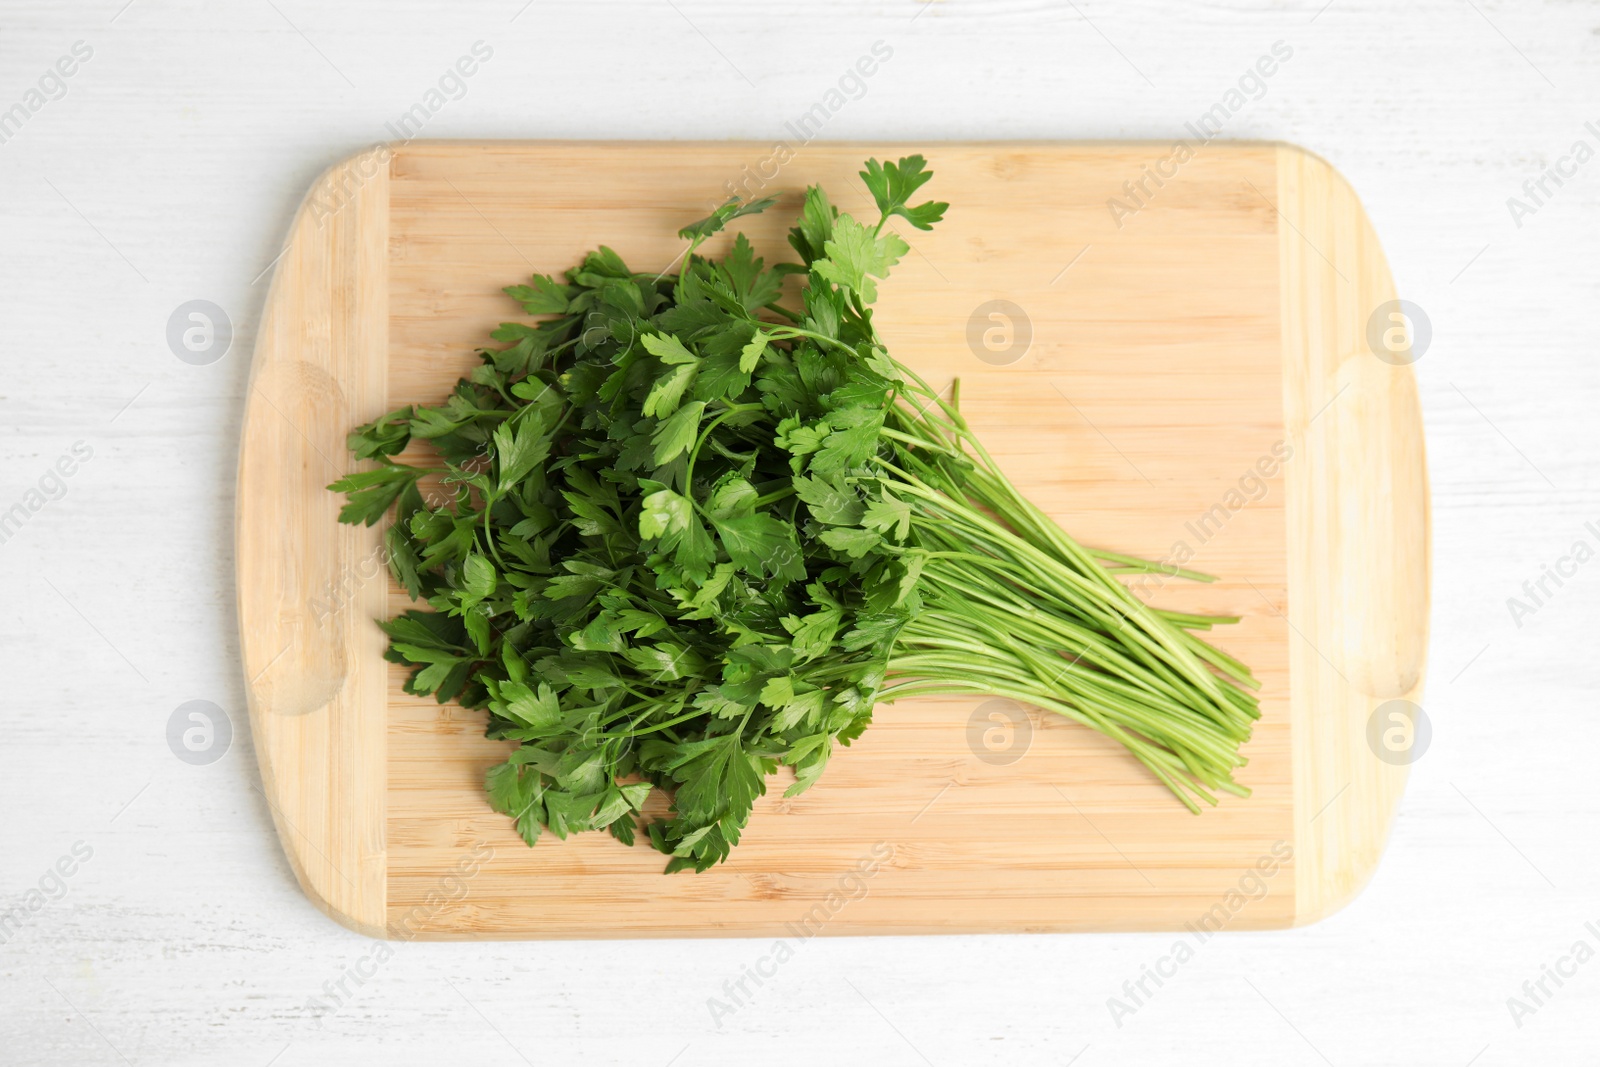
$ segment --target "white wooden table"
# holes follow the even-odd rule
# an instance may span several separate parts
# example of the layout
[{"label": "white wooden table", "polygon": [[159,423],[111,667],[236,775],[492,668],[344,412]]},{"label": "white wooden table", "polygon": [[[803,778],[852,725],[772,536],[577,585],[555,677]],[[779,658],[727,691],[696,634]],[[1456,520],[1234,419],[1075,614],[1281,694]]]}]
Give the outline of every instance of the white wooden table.
[{"label": "white wooden table", "polygon": [[[304,0],[11,2],[0,16],[0,517],[21,503],[22,517],[1,528],[0,914],[0,992],[0,1058],[9,1064],[666,1063],[1101,1064],[1501,1064],[1594,1062],[1600,1038],[1600,804],[1597,627],[1600,622],[1600,489],[1596,452],[1600,189],[1600,3],[1475,0],[1192,5],[1171,0],[756,4],[719,0],[312,4]],[[1323,924],[1294,932],[1216,936],[1130,1015],[1107,1007],[1171,950],[1171,935],[813,940],[727,1018],[707,1010],[770,946],[742,941],[402,945],[392,951],[335,926],[306,903],[284,864],[257,781],[239,678],[232,587],[232,491],[243,385],[269,268],[303,188],[328,162],[392,136],[785,139],[809,112],[826,138],[1143,138],[1168,141],[1217,105],[1276,41],[1293,54],[1228,110],[1221,137],[1293,140],[1325,155],[1351,179],[1382,235],[1402,293],[1427,311],[1433,342],[1418,364],[1428,424],[1437,540],[1429,750],[1417,761],[1387,856],[1365,895]],[[199,699],[228,712],[234,736],[214,763],[179,760],[167,736],[176,708]],[[214,302],[232,322],[231,346],[176,356],[166,336],[175,311],[193,299]],[[876,73],[857,82],[845,75],[877,47]],[[474,57],[472,76],[449,76],[460,56]]]}]

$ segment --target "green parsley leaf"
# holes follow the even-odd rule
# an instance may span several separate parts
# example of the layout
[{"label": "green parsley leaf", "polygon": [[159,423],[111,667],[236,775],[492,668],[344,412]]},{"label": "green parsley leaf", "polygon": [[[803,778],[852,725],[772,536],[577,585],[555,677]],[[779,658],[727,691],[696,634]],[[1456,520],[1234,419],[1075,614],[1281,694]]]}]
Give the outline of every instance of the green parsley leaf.
[{"label": "green parsley leaf", "polygon": [[689,450],[697,438],[701,416],[706,406],[705,402],[693,401],[677,409],[670,417],[661,423],[652,435],[653,463],[659,467]]}]

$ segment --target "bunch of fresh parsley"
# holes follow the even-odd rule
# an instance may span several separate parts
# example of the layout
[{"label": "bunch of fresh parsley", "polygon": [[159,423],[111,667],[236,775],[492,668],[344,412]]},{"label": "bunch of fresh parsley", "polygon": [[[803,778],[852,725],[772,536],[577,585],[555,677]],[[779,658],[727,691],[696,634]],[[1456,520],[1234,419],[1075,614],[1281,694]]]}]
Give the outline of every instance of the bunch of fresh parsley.
[{"label": "bunch of fresh parsley", "polygon": [[[392,574],[426,606],[384,623],[391,661],[414,667],[407,690],[488,710],[488,736],[520,743],[486,777],[490,800],[532,845],[544,827],[557,835],[603,828],[626,844],[653,789],[670,798],[668,814],[647,824],[651,844],[672,857],[666,870],[704,869],[726,858],[779,765],[793,769],[792,796],[816,782],[836,746],[861,735],[878,700],[910,693],[993,693],[1052,710],[1116,738],[1193,809],[1216,789],[1245,794],[1232,778],[1257,713],[1249,670],[1192,634],[1221,620],[1149,609],[1115,579],[1153,565],[1080,546],[1013,488],[960,416],[957,383],[947,399],[888,354],[871,321],[877,285],[909,248],[887,224],[895,216],[924,231],[943,218],[946,203],[910,201],[932,175],[919,155],[862,171],[880,214],[872,226],[837,211],[820,188],[809,188],[790,241],[800,261],[767,267],[741,233],[719,261],[696,250],[733,220],[774,203],[731,201],[679,232],[690,244],[675,275],[636,273],[604,246],[559,280],[545,275],[506,290],[535,321],[502,324],[483,360],[442,405],[395,410],[350,434],[354,455],[377,464],[329,487],[349,497],[340,520],[371,525],[395,510],[385,537]],[[414,441],[427,442],[440,465],[395,460]],[[418,481],[437,476],[448,496],[440,507],[425,503]],[[805,283],[785,297],[790,274]]]}]

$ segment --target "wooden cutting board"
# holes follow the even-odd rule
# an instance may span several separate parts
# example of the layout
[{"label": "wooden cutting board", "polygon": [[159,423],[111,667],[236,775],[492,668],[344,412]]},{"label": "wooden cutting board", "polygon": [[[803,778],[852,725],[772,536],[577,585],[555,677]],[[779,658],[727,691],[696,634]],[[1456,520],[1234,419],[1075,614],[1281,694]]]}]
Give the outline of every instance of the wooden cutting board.
[{"label": "wooden cutting board", "polygon": [[[332,917],[371,936],[449,938],[850,934],[1277,927],[1313,921],[1351,900],[1376,866],[1405,777],[1405,762],[1368,739],[1384,701],[1421,698],[1428,595],[1428,503],[1419,407],[1406,354],[1375,356],[1368,326],[1396,294],[1379,245],[1352,189],[1321,159],[1283,145],[1200,145],[1188,159],[1166,144],[1076,144],[416,143],[371,149],[331,168],[309,192],[278,265],[258,336],[243,428],[237,515],[238,599],[253,737],[279,836],[305,893]],[[860,161],[923,151],[936,175],[927,192],[954,205],[933,234],[905,231],[915,248],[884,286],[876,320],[896,355],[936,383],[960,375],[967,417],[1020,487],[1082,541],[1212,572],[1216,584],[1153,583],[1143,592],[1160,605],[1245,616],[1215,640],[1257,670],[1264,709],[1241,778],[1255,793],[1194,817],[1115,744],[1047,713],[979,700],[921,699],[879,707],[873,727],[800,798],[768,792],[730,863],[706,874],[662,876],[663,856],[592,833],[527,849],[483,797],[482,771],[503,758],[503,744],[484,740],[482,714],[404,696],[375,622],[407,604],[382,567],[378,531],[337,525],[338,499],[322,487],[350,469],[345,432],[397,405],[440,400],[497,323],[521,313],[499,290],[535,272],[559,272],[603,242],[638,269],[666,267],[683,247],[674,232],[734,190],[781,197],[778,208],[743,223],[760,251],[777,258],[803,187],[820,181],[845,211],[868,212]]]}]

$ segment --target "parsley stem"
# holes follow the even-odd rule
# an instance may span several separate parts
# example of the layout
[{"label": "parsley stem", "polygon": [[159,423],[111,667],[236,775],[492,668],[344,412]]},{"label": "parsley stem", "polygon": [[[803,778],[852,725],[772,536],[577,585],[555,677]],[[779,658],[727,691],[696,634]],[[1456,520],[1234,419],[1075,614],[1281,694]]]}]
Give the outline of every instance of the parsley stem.
[{"label": "parsley stem", "polygon": [[758,497],[753,505],[759,510],[770,504],[795,495],[795,490],[792,485]]},{"label": "parsley stem", "polygon": [[764,410],[763,405],[756,403],[734,403],[728,405],[726,410],[710,421],[700,433],[691,451],[687,462],[684,480],[685,490],[692,488],[694,467],[701,449],[715,428],[728,418],[741,412]]}]

